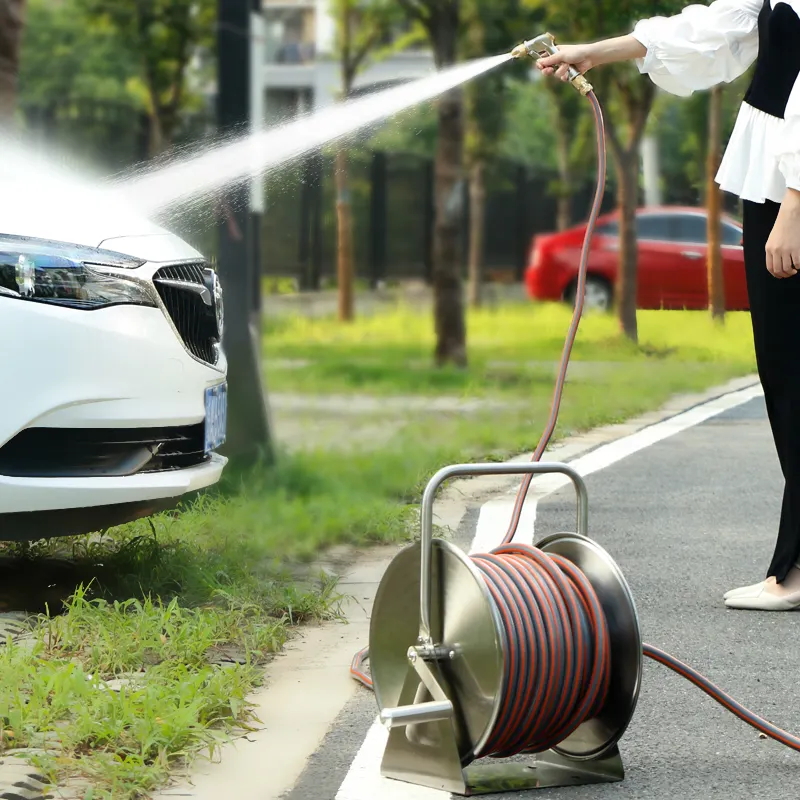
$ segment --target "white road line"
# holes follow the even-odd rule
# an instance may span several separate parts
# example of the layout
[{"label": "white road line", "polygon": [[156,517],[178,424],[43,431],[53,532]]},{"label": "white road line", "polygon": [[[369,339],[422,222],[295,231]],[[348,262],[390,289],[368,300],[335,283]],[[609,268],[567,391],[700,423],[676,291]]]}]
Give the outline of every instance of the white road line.
[{"label": "white road line", "polygon": [[404,783],[383,778],[380,774],[380,766],[388,738],[388,730],[377,721],[371,727],[363,744],[352,764],[349,771],[336,796],[336,800],[443,800],[450,797],[449,792]]},{"label": "white road line", "polygon": [[[668,419],[597,448],[589,453],[570,462],[571,466],[583,477],[605,468],[643,449],[666,439],[729,410],[763,395],[763,389],[759,384],[739,391],[727,394]],[[529,502],[542,498],[570,483],[569,479],[562,475],[554,474],[539,477],[535,479],[531,489]],[[508,491],[516,495],[517,488]]]},{"label": "white road line", "polygon": [[[508,528],[513,512],[514,504],[513,500],[505,499],[488,501],[481,507],[475,535],[469,553],[488,552],[497,547],[500,541]],[[535,501],[527,502],[523,508],[517,535],[515,541],[532,544],[534,537],[534,529],[537,505]]]},{"label": "white road line", "polygon": [[[582,477],[601,470],[645,448],[763,395],[763,389],[759,385],[728,394],[605,445],[569,463]],[[386,729],[376,720],[370,730],[334,800],[444,800],[451,795],[446,792],[385,779],[380,776],[380,766],[388,736]],[[470,547],[470,553],[490,550],[498,545],[507,528],[513,508],[513,500],[505,498],[486,502],[481,508],[475,536]],[[532,543],[538,501],[569,483],[569,479],[559,475],[547,475],[535,480],[524,509],[517,541]]]}]

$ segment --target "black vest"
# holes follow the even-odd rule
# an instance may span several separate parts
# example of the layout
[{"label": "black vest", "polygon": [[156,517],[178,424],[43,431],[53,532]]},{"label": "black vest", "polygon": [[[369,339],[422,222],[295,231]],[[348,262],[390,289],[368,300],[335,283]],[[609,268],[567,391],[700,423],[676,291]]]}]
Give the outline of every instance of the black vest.
[{"label": "black vest", "polygon": [[783,119],[789,98],[800,71],[800,17],[787,2],[777,2],[773,10],[770,0],[765,0],[759,19],[759,52],[753,80],[744,98],[746,103],[770,115]]}]

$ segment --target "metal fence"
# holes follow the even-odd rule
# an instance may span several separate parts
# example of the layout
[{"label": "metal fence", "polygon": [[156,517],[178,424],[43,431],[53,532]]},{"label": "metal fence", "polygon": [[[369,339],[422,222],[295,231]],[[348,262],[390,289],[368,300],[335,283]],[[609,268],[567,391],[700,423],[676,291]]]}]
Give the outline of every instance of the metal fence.
[{"label": "metal fence", "polygon": [[[354,258],[357,278],[373,284],[383,281],[430,279],[432,234],[434,221],[434,170],[432,161],[415,155],[375,152],[351,160],[350,170],[352,214],[354,229]],[[318,288],[336,280],[336,223],[333,157],[316,154],[300,165],[273,177],[267,188],[268,201],[262,229],[263,272],[265,276],[294,278],[303,288]],[[485,216],[485,269],[499,276],[518,279],[523,272],[532,237],[556,228],[556,207],[547,187],[556,175],[499,160],[488,165]],[[573,220],[583,220],[588,212],[593,186],[581,186],[573,198]],[[466,181],[462,187],[462,250],[465,264],[470,223]],[[615,200],[613,189],[606,194],[604,210],[612,210]]]}]

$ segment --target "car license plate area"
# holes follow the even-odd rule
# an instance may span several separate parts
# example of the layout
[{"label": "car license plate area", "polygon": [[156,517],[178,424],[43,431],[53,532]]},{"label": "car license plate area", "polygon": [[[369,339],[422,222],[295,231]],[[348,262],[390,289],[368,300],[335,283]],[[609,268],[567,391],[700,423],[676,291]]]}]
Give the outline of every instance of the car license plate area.
[{"label": "car license plate area", "polygon": [[224,383],[205,389],[205,454],[209,454],[220,447],[226,441],[227,421],[227,384]]}]

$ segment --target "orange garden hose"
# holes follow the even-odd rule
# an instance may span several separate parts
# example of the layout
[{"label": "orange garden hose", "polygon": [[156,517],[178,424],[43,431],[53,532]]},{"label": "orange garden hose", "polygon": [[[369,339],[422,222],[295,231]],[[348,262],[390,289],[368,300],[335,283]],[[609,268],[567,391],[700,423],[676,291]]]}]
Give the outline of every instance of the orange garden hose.
[{"label": "orange garden hose", "polygon": [[[488,554],[476,554],[471,558],[483,576],[501,620],[501,634],[504,640],[506,689],[494,729],[478,757],[506,758],[518,754],[543,752],[562,742],[585,721],[596,715],[605,702],[609,686],[611,649],[605,615],[591,584],[574,564],[560,556],[548,555],[535,547],[513,543],[533,476],[527,475],[520,486],[507,532],[500,547]],[[593,90],[586,94],[592,106],[596,120],[598,173],[596,188],[579,265],[574,312],[564,345],[547,425],[531,460],[539,462],[555,430],[570,358],[584,307],[586,278],[592,237],[604,196],[606,179],[606,142],[602,110]],[[784,731],[745,708],[694,669],[655,647],[644,643],[642,654],[683,676],[740,719],[785,746],[800,752],[800,738]],[[353,678],[371,690],[374,684],[365,669],[369,647],[355,654],[349,671]]]},{"label": "orange garden hose", "polygon": [[[532,461],[539,462],[547,447],[556,428],[569,362],[583,311],[585,299],[585,289],[592,238],[602,204],[606,182],[606,157],[605,128],[602,110],[593,90],[587,95],[595,115],[597,147],[597,183],[583,245],[578,275],[575,297],[575,306],[562,353],[548,420],[542,437],[532,457]],[[534,476],[528,474],[523,480],[517,495],[509,527],[502,544],[510,543],[516,534],[527,495]]]},{"label": "orange garden hose", "polygon": [[482,752],[475,755],[505,758],[522,753],[543,752],[561,743],[585,721],[595,716],[605,704],[611,673],[611,646],[603,609],[591,584],[581,571],[567,559],[557,555],[550,556],[530,545],[507,545],[487,555],[475,555],[473,559],[484,578],[500,615],[505,642],[505,680],[497,721]]}]

